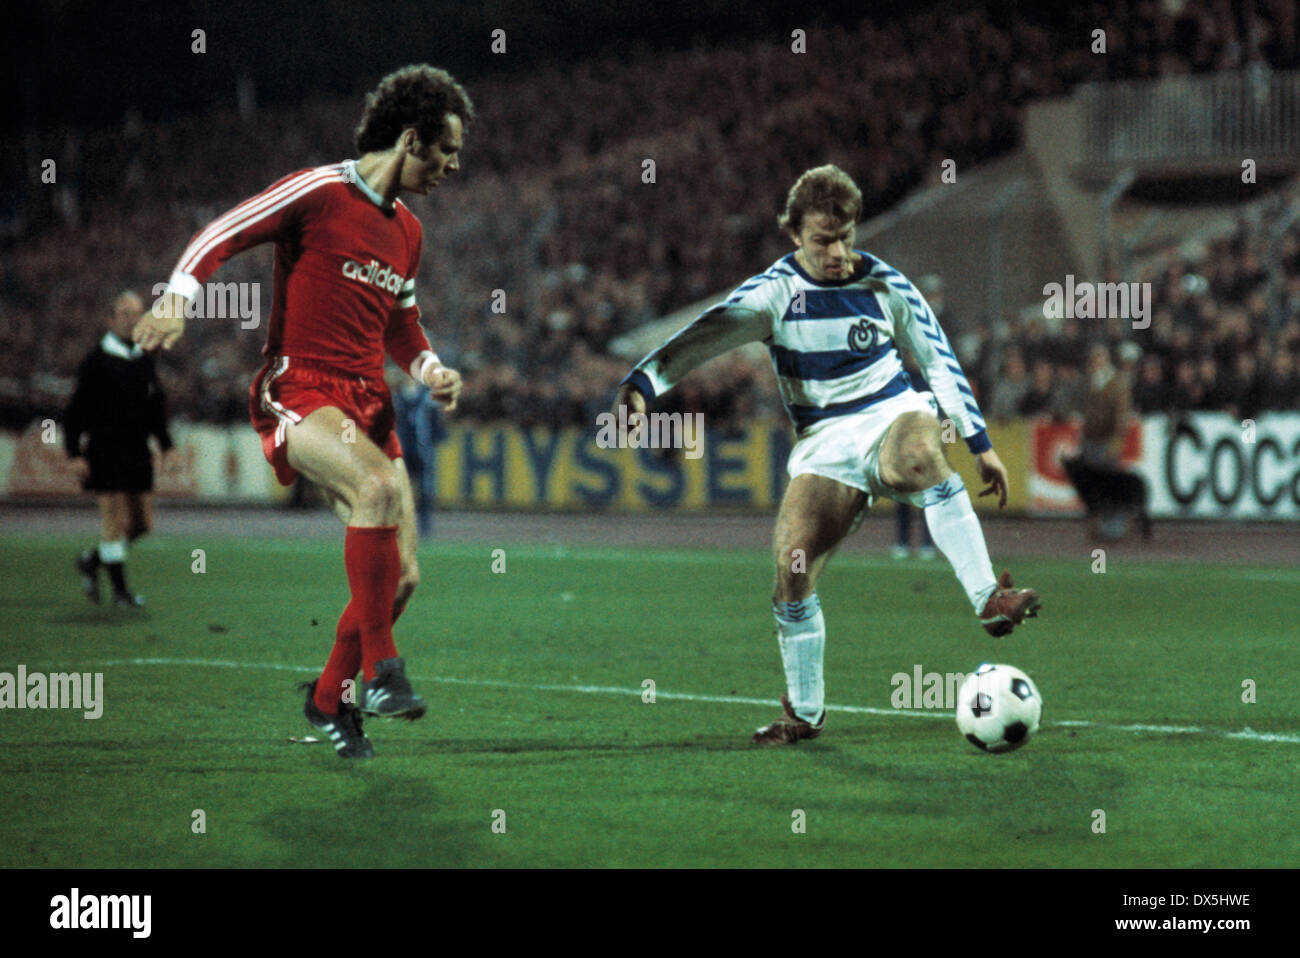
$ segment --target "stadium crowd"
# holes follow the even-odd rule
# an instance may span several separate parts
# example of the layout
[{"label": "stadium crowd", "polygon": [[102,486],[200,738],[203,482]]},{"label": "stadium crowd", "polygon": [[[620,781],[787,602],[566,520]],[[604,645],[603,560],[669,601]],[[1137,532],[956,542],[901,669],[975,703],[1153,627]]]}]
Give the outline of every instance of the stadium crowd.
[{"label": "stadium crowd", "polygon": [[[605,58],[470,85],[480,115],[467,140],[464,177],[417,206],[426,231],[418,294],[435,347],[466,376],[461,417],[554,425],[591,425],[629,364],[608,349],[612,339],[766,265],[790,249],[773,221],[788,186],[805,167],[833,161],[856,174],[869,217],[934,179],[946,157],[965,168],[1016,146],[1022,104],[1090,80],[1299,64],[1294,3],[1188,0],[1178,14],[1162,3],[1133,0],[1038,13],[1006,4],[926,7],[895,19],[866,18],[855,30],[809,28],[802,56],[785,43],[739,42],[711,49]],[[46,214],[0,258],[0,425],[11,429],[63,407],[77,363],[101,332],[107,298],[129,285],[147,296],[163,281],[191,232],[225,209],[292,170],[349,156],[358,103],[322,100],[291,110],[223,111],[158,125],[130,117],[116,129],[83,135],[44,133],[39,153],[59,160],[60,181],[39,197]],[[1140,410],[1296,408],[1300,383],[1300,227],[1284,225],[1280,274],[1261,265],[1277,245],[1268,232],[1288,211],[1285,205],[1202,249],[1172,250],[1142,278],[1156,284],[1152,327],[1134,340],[1144,351],[1132,375]],[[940,315],[990,419],[1077,409],[1084,341],[1097,335],[1098,326]],[[159,365],[175,414],[193,420],[231,422],[245,419],[247,386],[259,364],[265,329],[212,318],[192,322],[184,345]],[[772,376],[752,360],[730,355],[673,393],[674,406],[735,424],[778,407]],[[268,247],[225,265],[217,281],[261,284],[261,315],[269,314],[271,251]],[[1099,23],[1109,31],[1107,56],[1091,55],[1087,39]]]},{"label": "stadium crowd", "polygon": [[969,332],[954,338],[959,355],[989,420],[1048,414],[1064,418],[1081,407],[1085,355],[1091,342],[1104,342],[1131,381],[1134,409],[1139,415],[1218,410],[1246,419],[1266,411],[1300,410],[1300,196],[1278,198],[1239,217],[1230,233],[1168,250],[1140,269],[1134,281],[1152,284],[1150,326],[1135,330],[1133,320],[1083,320],[1067,318],[1052,323],[1036,317],[992,324],[981,318]]}]

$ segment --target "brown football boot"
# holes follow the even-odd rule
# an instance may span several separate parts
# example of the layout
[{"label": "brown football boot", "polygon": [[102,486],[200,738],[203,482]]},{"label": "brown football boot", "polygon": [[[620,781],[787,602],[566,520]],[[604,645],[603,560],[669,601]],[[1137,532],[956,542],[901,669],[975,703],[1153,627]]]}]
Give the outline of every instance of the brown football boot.
[{"label": "brown football boot", "polygon": [[1037,592],[1031,589],[1014,589],[1009,569],[1004,571],[998,581],[998,587],[978,615],[982,625],[991,636],[1000,637],[1010,634],[1016,625],[1020,624],[1027,618],[1037,617],[1042,602]]},{"label": "brown football boot", "polygon": [[825,727],[825,710],[816,724],[810,723],[796,715],[789,702],[787,696],[782,695],[780,700],[783,708],[784,714],[772,723],[757,730],[751,740],[754,745],[795,745],[802,739],[811,739],[817,737]]}]

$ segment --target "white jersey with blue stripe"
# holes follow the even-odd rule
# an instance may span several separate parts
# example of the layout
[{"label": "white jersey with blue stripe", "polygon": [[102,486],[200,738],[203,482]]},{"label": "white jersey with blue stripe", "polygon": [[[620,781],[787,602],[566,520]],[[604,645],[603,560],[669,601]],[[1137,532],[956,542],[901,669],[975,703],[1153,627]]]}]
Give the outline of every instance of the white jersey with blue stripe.
[{"label": "white jersey with blue stripe", "polygon": [[733,293],[643,359],[623,381],[633,384],[649,398],[664,393],[696,367],[726,351],[754,340],[768,345],[784,404],[799,434],[824,419],[857,412],[911,388],[897,347],[911,351],[940,406],[953,421],[973,454],[991,448],[982,414],[952,349],[932,310],[909,280],[886,263],[862,251],[855,251],[862,261],[846,280],[821,282],[811,278],[791,253],[738,287]]}]

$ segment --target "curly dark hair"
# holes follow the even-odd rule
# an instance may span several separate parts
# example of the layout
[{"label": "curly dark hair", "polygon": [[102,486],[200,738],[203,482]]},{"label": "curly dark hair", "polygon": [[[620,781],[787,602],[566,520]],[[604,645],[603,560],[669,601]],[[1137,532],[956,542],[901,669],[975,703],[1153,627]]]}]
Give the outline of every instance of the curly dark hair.
[{"label": "curly dark hair", "polygon": [[422,144],[428,145],[438,142],[445,132],[445,119],[448,114],[458,115],[466,128],[474,119],[474,108],[466,91],[447,71],[424,64],[404,66],[384,77],[374,91],[367,95],[364,112],[355,132],[355,144],[360,154],[389,149],[405,129],[414,128]]},{"label": "curly dark hair", "polygon": [[800,233],[805,215],[821,213],[841,224],[855,224],[862,210],[862,194],[850,176],[837,166],[830,164],[805,171],[790,189],[784,211],[777,217],[781,229],[796,234]]}]

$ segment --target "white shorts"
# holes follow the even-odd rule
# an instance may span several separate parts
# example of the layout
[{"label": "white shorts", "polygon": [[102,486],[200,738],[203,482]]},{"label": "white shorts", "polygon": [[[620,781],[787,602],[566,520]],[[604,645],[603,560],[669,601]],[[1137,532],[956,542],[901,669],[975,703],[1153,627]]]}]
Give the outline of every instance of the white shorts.
[{"label": "white shorts", "polygon": [[910,502],[913,494],[901,493],[886,485],[879,475],[879,457],[884,437],[890,425],[903,413],[918,411],[938,415],[937,402],[931,392],[919,393],[910,389],[858,412],[830,418],[811,427],[794,445],[786,468],[791,479],[802,474],[813,474],[830,478],[867,494],[866,509],[878,498],[887,497]]}]

